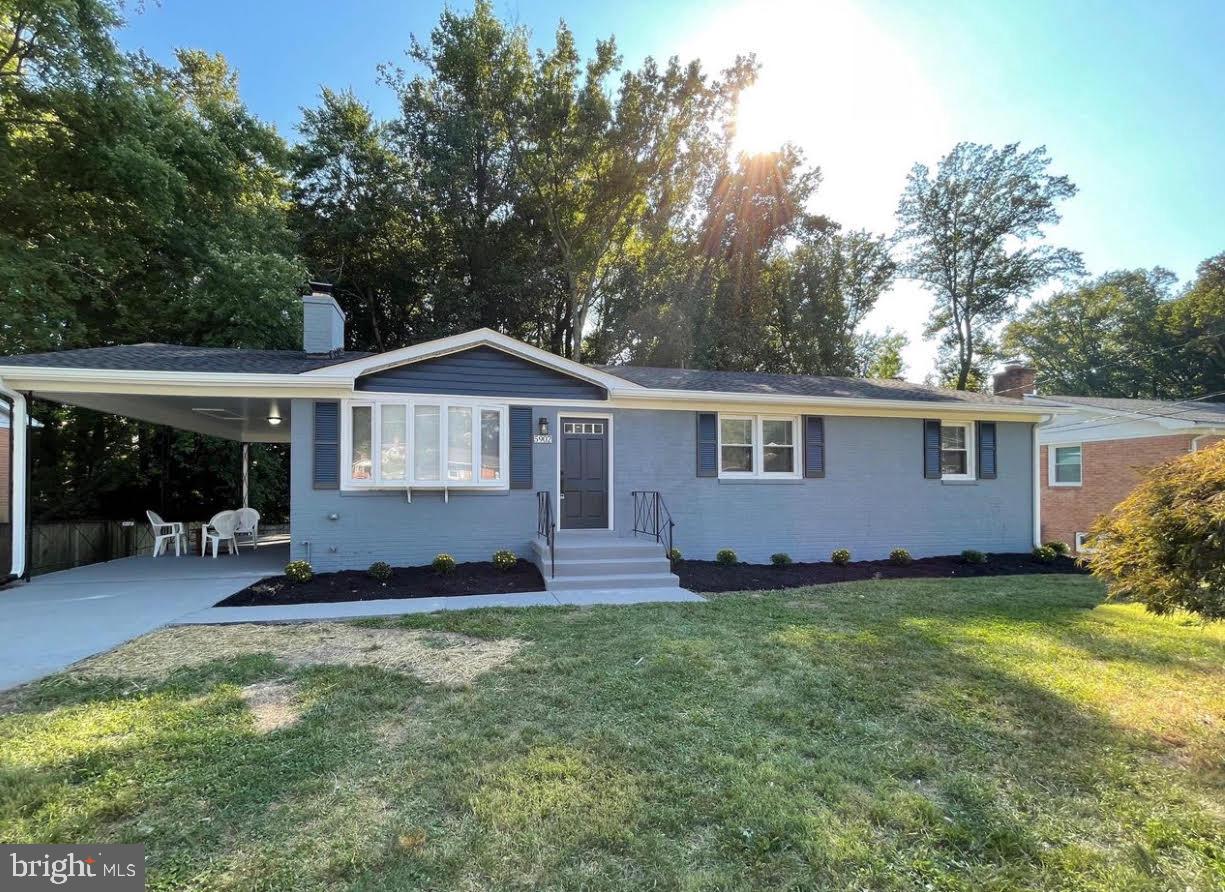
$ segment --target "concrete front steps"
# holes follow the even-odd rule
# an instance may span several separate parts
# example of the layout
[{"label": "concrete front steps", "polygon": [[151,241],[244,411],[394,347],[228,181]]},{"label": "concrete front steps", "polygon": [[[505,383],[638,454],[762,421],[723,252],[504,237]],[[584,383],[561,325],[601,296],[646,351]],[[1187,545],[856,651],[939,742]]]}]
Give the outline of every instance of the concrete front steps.
[{"label": "concrete front steps", "polygon": [[555,539],[555,576],[551,576],[549,549],[544,539],[537,537],[533,542],[533,557],[545,580],[547,591],[611,590],[618,589],[679,589],[679,579],[672,571],[662,545],[649,538],[623,538],[609,530],[558,530]]}]

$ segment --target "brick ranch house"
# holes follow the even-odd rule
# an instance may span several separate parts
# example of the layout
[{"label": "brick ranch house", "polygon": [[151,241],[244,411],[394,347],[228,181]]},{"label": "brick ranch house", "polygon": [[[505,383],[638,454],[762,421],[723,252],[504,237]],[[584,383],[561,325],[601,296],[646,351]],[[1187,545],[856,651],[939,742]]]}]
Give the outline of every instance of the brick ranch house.
[{"label": "brick ranch house", "polygon": [[1012,364],[994,378],[995,395],[1022,399],[1031,404],[1050,407],[1056,413],[1051,421],[1039,427],[1040,461],[1039,476],[1042,541],[1065,541],[1077,551],[1084,549],[1086,535],[1094,519],[1108,512],[1132,491],[1146,471],[1157,465],[1225,439],[1225,403],[1047,395],[1036,394],[1034,369]]}]

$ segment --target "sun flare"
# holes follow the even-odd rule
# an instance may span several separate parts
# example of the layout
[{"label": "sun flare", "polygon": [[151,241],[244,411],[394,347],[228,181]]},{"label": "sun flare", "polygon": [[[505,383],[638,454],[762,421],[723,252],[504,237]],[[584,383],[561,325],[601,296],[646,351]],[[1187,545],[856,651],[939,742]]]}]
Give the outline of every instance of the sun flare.
[{"label": "sun flare", "polygon": [[753,155],[778,150],[787,141],[793,139],[788,114],[789,98],[785,92],[771,89],[758,83],[746,89],[740,96],[735,118],[735,133],[732,146],[733,152]]}]

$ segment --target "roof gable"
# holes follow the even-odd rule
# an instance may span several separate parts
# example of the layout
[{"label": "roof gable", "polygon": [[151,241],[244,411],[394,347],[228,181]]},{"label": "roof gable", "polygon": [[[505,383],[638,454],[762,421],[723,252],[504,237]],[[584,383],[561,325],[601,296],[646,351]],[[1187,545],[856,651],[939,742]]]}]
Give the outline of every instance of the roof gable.
[{"label": "roof gable", "polygon": [[354,382],[357,391],[389,393],[415,393],[533,399],[605,400],[609,395],[602,386],[487,345],[479,345],[361,375]]}]

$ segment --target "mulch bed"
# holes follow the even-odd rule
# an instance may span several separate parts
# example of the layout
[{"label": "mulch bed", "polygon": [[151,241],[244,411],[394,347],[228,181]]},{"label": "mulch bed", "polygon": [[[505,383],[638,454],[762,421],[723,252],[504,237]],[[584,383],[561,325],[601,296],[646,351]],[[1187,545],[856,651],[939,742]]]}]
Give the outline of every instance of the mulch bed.
[{"label": "mulch bed", "polygon": [[985,564],[969,564],[959,556],[944,556],[917,559],[907,566],[894,565],[887,560],[853,562],[843,567],[829,562],[797,563],[781,566],[740,563],[728,566],[711,561],[684,560],[673,566],[682,587],[698,592],[721,592],[777,589],[874,579],[973,577],[1034,574],[1082,574],[1088,571],[1071,558],[1062,556],[1052,563],[1039,563],[1028,553],[1015,554],[991,554]]},{"label": "mulch bed", "polygon": [[316,574],[310,582],[293,584],[284,575],[265,578],[219,602],[217,607],[282,605],[289,604],[326,603],[475,594],[499,594],[543,591],[545,587],[541,574],[534,564],[520,558],[511,570],[499,570],[490,562],[460,563],[450,574],[440,574],[430,566],[395,567],[390,581],[382,582],[373,579],[363,570]]}]

